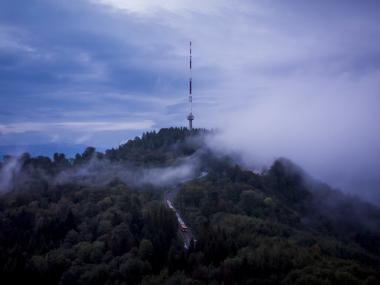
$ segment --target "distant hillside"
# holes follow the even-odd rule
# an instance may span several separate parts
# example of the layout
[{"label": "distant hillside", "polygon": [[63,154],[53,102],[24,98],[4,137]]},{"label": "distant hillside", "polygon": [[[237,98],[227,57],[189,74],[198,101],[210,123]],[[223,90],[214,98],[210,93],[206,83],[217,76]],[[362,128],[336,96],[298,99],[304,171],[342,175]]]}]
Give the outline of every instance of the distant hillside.
[{"label": "distant hillside", "polygon": [[19,155],[25,152],[29,153],[33,156],[44,156],[53,157],[53,153],[64,153],[68,157],[74,157],[78,153],[82,153],[86,147],[86,145],[78,144],[39,144],[35,145],[0,145],[0,159],[5,155]]},{"label": "distant hillside", "polygon": [[[234,158],[212,153],[204,143],[205,135],[213,135],[205,130],[189,131],[183,128],[169,128],[144,134],[115,149],[100,152],[90,147],[70,160],[64,154],[56,154],[53,158],[35,157],[25,154],[19,159],[9,158],[0,165],[0,185],[6,192],[0,198],[0,275],[5,284],[118,284],[308,284],[380,284],[380,209],[355,197],[346,195],[312,179],[293,163],[285,159],[278,160],[266,171],[256,173],[242,168]],[[176,194],[174,205],[182,214],[197,240],[190,243],[190,248],[184,249],[175,214],[164,206],[164,194],[169,190]]]}]

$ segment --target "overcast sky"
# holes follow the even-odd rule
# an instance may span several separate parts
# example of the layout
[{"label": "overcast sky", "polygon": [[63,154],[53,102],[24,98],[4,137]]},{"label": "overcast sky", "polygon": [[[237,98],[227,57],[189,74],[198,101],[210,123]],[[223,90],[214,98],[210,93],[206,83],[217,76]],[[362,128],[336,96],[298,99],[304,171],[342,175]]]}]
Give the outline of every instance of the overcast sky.
[{"label": "overcast sky", "polygon": [[242,150],[247,160],[262,165],[277,157],[286,156],[296,161],[313,174],[340,187],[347,187],[356,193],[353,185],[366,183],[371,190],[380,179],[380,137],[378,123],[380,119],[380,1],[329,0],[311,1],[295,0],[269,1],[209,0],[171,0],[165,1],[143,0],[1,0],[0,5],[0,144],[79,143],[110,147],[145,131],[170,126],[185,126],[187,113],[188,41],[193,40],[193,66],[195,127],[220,128],[221,134],[213,143],[222,150]]}]

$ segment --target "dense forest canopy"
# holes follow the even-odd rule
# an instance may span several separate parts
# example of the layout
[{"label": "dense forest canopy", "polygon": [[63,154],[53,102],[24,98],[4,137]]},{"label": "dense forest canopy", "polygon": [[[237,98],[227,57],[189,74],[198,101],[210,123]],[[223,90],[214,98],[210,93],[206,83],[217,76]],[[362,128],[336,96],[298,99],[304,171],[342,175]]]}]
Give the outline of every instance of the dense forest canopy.
[{"label": "dense forest canopy", "polygon": [[[5,156],[0,166],[2,195],[0,199],[0,277],[3,284],[33,283],[39,284],[309,284],[380,284],[380,209],[355,197],[348,196],[314,180],[291,162],[284,159],[277,160],[268,170],[258,173],[243,169],[234,158],[214,154],[204,145],[204,137],[212,134],[205,130],[188,131],[184,128],[170,128],[144,134],[115,149],[99,152],[90,147],[73,158],[66,158],[64,154],[55,154],[53,158],[35,157],[25,154],[20,157]],[[184,248],[174,213],[167,208],[163,200],[164,193],[174,189],[178,192],[173,202],[197,237],[188,250]]]}]

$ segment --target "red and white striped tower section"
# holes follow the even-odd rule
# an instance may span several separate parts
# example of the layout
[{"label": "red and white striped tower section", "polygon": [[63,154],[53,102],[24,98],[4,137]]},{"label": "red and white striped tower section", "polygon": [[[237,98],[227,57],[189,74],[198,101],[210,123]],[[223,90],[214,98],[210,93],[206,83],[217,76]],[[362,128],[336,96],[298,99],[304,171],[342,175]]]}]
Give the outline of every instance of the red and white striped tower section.
[{"label": "red and white striped tower section", "polygon": [[189,96],[190,112],[188,116],[187,115],[187,119],[189,122],[189,129],[190,131],[194,128],[193,127],[192,123],[194,119],[194,115],[192,113],[192,44],[190,40],[190,71],[189,88]]}]

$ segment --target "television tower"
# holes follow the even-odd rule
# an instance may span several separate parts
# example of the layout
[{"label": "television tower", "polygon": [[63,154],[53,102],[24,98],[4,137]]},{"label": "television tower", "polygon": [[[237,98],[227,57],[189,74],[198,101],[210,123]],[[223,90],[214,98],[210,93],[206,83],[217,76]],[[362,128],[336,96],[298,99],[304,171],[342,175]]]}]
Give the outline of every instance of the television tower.
[{"label": "television tower", "polygon": [[194,115],[192,113],[192,44],[190,40],[190,56],[189,61],[190,59],[190,66],[189,64],[190,70],[189,88],[189,98],[190,112],[188,116],[187,115],[187,119],[189,122],[189,128],[190,132],[193,128],[193,127],[192,123],[194,119]]}]

